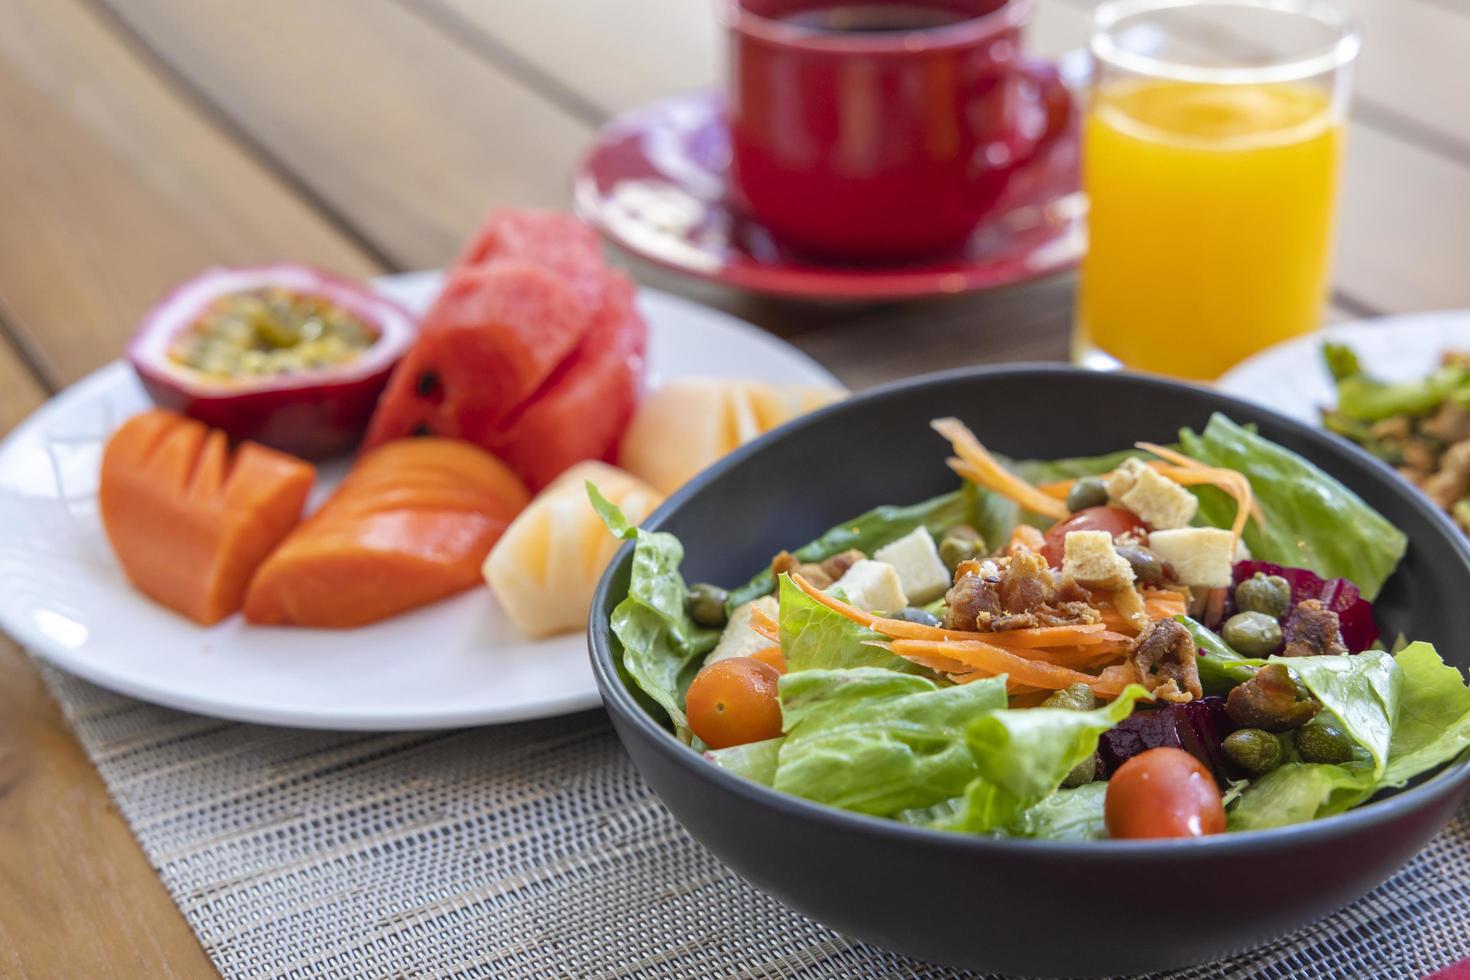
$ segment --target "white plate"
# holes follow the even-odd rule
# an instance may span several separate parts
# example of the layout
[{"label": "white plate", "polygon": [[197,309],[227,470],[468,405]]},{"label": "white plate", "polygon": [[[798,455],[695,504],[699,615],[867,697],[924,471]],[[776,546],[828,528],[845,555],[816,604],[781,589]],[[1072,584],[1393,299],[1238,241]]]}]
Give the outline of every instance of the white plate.
[{"label": "white plate", "polygon": [[[0,625],[25,645],[59,666],[104,687],[166,706],[235,720],[330,729],[370,730],[443,728],[544,717],[591,707],[599,703],[582,633],[535,642],[523,639],[484,588],[376,625],[346,632],[249,627],[238,616],[206,629],[146,600],[129,586],[110,552],[98,519],[95,492],[102,442],[120,421],[148,404],[130,368],[114,362],[58,395],[17,428],[0,447]],[[732,317],[667,294],[643,289],[638,303],[650,326],[651,379],[699,375],[835,384],[830,373],[785,343]],[[414,309],[422,309],[437,291],[437,273],[385,278],[378,288]],[[320,473],[323,494],[341,477],[340,463]]]},{"label": "white plate", "polygon": [[1275,410],[1310,425],[1320,426],[1320,409],[1336,405],[1335,387],[1321,357],[1321,345],[1326,341],[1351,345],[1368,371],[1386,380],[1412,380],[1422,377],[1438,365],[1440,356],[1447,349],[1470,350],[1470,311],[1441,311],[1429,313],[1388,317],[1337,325],[1272,346],[1235,366],[1216,383],[1220,390]]}]

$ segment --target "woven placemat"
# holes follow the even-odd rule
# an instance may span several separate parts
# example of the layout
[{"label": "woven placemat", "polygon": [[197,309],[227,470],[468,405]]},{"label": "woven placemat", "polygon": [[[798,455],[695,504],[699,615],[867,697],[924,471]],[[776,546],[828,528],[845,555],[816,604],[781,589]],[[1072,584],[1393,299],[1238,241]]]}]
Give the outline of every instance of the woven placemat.
[{"label": "woven placemat", "polygon": [[[43,675],[162,880],[222,974],[227,978],[526,977],[914,977],[929,980],[975,976],[913,961],[847,939],[778,904],[736,876],[686,835],[639,777],[600,711],[523,724],[436,733],[329,733],[237,724],[160,708],[110,693],[43,664]],[[1351,907],[1293,936],[1231,960],[1171,974],[1169,978],[1415,978],[1470,954],[1470,813],[1469,809],[1396,877]]]}]

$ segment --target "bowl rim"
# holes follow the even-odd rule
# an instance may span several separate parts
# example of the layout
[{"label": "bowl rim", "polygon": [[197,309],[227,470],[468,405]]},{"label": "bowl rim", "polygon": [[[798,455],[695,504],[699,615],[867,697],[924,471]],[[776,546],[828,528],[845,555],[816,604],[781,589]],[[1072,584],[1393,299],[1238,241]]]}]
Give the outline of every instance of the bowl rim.
[{"label": "bowl rim", "polygon": [[[588,645],[594,673],[608,711],[633,726],[658,751],[698,779],[795,819],[813,820],[839,831],[871,833],[908,846],[950,847],[976,856],[1034,854],[1066,859],[1134,861],[1151,856],[1213,855],[1225,851],[1268,853],[1326,840],[1404,817],[1470,785],[1470,749],[1419,783],[1339,814],[1289,826],[1180,839],[1063,841],[956,833],[845,810],[778,791],[708,763],[703,755],[681,742],[636,701],[613,664],[610,621],[599,613],[607,605],[614,573],[629,561],[635,543],[629,540],[618,549],[595,590],[588,626]],[[1197,384],[1133,372],[1101,372],[1056,363],[1030,362],[962,368],[926,374],[869,389],[800,417],[739,448],[689,481],[643,521],[641,526],[655,532],[691,497],[772,443],[788,437],[856,404],[902,397],[912,390],[958,381],[992,379],[999,375],[1035,378],[1091,376],[1124,378],[1149,388],[1174,391],[1183,388],[1209,396],[1227,416],[1233,408],[1264,415],[1281,428],[1374,469],[1446,537],[1470,571],[1470,540],[1426,497],[1408,485],[1390,467],[1357,446],[1262,406]]]}]

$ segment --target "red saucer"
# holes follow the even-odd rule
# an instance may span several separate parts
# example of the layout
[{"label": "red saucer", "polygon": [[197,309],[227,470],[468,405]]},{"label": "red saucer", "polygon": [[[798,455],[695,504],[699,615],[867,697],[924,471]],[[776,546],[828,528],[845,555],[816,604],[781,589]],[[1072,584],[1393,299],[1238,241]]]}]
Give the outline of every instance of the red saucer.
[{"label": "red saucer", "polygon": [[1084,245],[1078,171],[1079,140],[1075,107],[1055,137],[1014,173],[995,216],[979,226],[963,250],[905,264],[825,264],[784,249],[760,224],[733,211],[727,202],[726,173],[730,153],[721,92],[703,91],[672,97],[632,111],[604,127],[576,172],[573,185],[575,211],[620,247],[666,268],[758,293],[792,297],[849,300],[910,298],[982,290],[1023,282],[1068,268],[1080,257]]}]

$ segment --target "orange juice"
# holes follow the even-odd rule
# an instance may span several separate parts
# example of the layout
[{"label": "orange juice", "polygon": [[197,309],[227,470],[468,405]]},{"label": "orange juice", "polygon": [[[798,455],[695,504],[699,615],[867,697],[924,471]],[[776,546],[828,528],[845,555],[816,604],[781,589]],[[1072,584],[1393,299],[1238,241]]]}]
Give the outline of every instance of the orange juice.
[{"label": "orange juice", "polygon": [[1221,85],[1165,81],[1121,81],[1097,91],[1084,126],[1084,183],[1090,201],[1088,254],[1083,260],[1078,310],[1078,339],[1082,349],[1098,349],[1129,367],[1197,379],[1214,378],[1240,359],[1272,343],[1317,328],[1326,296],[1336,180],[1343,130],[1325,92],[1300,84]]}]

